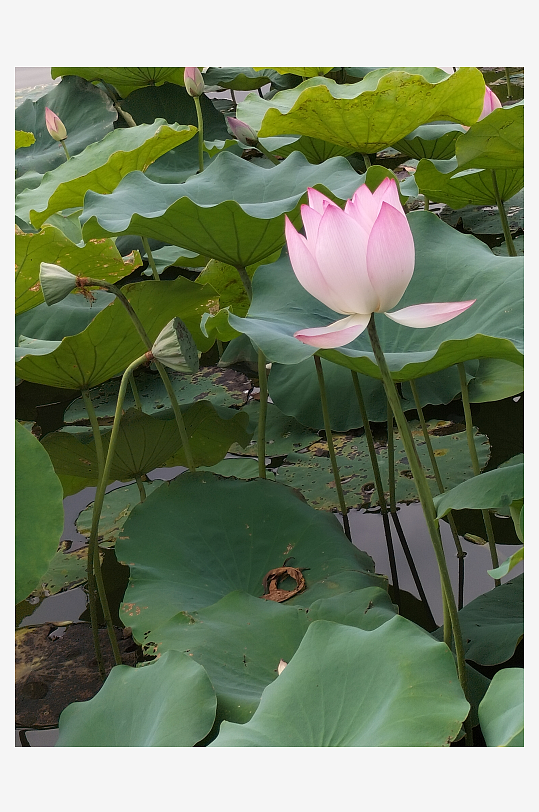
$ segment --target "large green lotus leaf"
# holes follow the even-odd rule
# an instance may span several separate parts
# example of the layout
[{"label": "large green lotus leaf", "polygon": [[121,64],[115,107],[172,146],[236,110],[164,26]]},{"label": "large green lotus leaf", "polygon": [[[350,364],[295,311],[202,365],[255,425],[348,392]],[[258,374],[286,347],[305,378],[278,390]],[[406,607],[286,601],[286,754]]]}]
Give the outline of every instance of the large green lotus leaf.
[{"label": "large green lotus leaf", "polygon": [[[273,402],[286,414],[294,416],[303,425],[319,429],[324,427],[317,373],[313,360],[309,358],[295,365],[273,364],[268,382],[269,393]],[[363,426],[350,369],[326,361],[322,364],[324,375],[331,426],[334,431],[345,431]],[[457,367],[450,368],[415,380],[421,404],[448,404],[461,391]],[[387,418],[387,402],[382,381],[360,374],[359,382],[369,419],[373,422],[385,422]],[[401,404],[404,410],[415,409],[413,398],[409,385],[405,382],[402,386]],[[479,362],[473,361],[466,364],[467,372],[474,370]]]},{"label": "large green lotus leaf", "polygon": [[238,591],[229,594],[213,605],[192,613],[182,612],[157,629],[151,631],[146,643],[148,653],[160,655],[171,649],[188,653],[206,669],[216,692],[218,703],[217,718],[242,723],[250,719],[257,707],[263,690],[277,678],[277,670],[280,660],[290,661],[298,647],[310,623],[323,619],[372,630],[396,615],[387,591],[373,587],[317,601],[307,610],[262,600]]},{"label": "large green lotus leaf", "polygon": [[524,747],[524,668],[505,668],[495,674],[485,695],[479,706],[479,718],[483,735],[487,747]]},{"label": "large green lotus leaf", "polygon": [[109,196],[87,192],[81,221],[85,240],[97,237],[124,234],[142,234],[193,250],[228,264],[246,266],[262,261],[284,245],[284,213],[298,226],[300,204],[307,201],[307,187],[315,187],[335,200],[344,200],[351,197],[362,181],[345,158],[333,158],[318,166],[313,166],[299,153],[295,152],[278,165],[266,170],[227,152],[219,154],[205,171],[181,184],[162,184],[153,182],[139,172],[129,173]]},{"label": "large green lotus leaf", "polygon": [[[175,246],[167,245],[162,248],[151,252],[159,275],[170,266],[201,268],[208,263],[208,258],[201,256],[198,252],[194,252]],[[152,268],[148,266],[142,273],[148,276],[152,276]]]},{"label": "large green lotus leaf", "polygon": [[60,230],[47,224],[38,234],[15,233],[15,314],[22,313],[44,301],[39,280],[40,262],[59,265],[75,275],[89,276],[112,283],[128,275],[142,265],[139,252],[135,251],[125,257],[121,256],[112,239],[90,240],[84,247],[79,247],[69,240]]},{"label": "large green lotus leaf", "polygon": [[[232,307],[234,313],[244,316],[249,308],[249,300],[243,284],[235,267],[211,258],[196,280],[200,284],[208,283],[216,290],[219,295],[220,308]],[[260,262],[244,268],[251,279]],[[277,259],[280,254],[279,250],[270,260]]]},{"label": "large green lotus leaf", "polygon": [[[462,209],[454,211],[445,206],[440,213],[440,219],[444,222],[459,229],[464,228],[465,233],[470,232],[476,235],[488,234],[503,235],[503,229],[498,210],[497,206],[467,206]],[[512,232],[524,227],[524,191],[522,190],[505,202],[504,206]],[[508,256],[507,247],[502,252],[492,249],[495,254]]]},{"label": "large green lotus leaf", "polygon": [[270,101],[251,94],[238,107],[236,116],[256,129],[261,137],[289,134],[305,135],[338,144],[363,153],[374,153],[405,137],[418,126],[440,120],[470,125],[476,121],[481,111],[484,97],[484,81],[481,73],[475,68],[463,68],[450,76],[438,71],[429,80],[422,75],[400,70],[373,72],[360,82],[349,85],[342,85],[320,76],[302,82],[297,88],[277,93]]},{"label": "large green lotus leaf", "polygon": [[[399,308],[415,304],[476,299],[475,304],[457,318],[433,328],[413,329],[400,325],[381,315],[377,319],[377,329],[386,359],[396,381],[415,379],[464,361],[485,357],[501,358],[523,365],[523,258],[496,257],[484,243],[469,235],[464,235],[443,223],[432,212],[418,211],[408,215],[416,250],[415,274],[399,304]],[[229,315],[230,326],[247,335],[264,353],[268,361],[295,365],[313,355],[316,350],[294,338],[294,332],[307,327],[326,326],[341,317],[304,291],[296,278],[285,250],[280,259],[271,265],[259,267],[253,279],[253,299],[247,318]],[[358,339],[341,349],[318,351],[322,357],[372,377],[380,377],[366,331]]]},{"label": "large green lotus leaf", "polygon": [[72,336],[84,330],[99,312],[114,300],[114,294],[103,291],[96,291],[94,295],[95,301],[90,303],[82,296],[71,296],[49,307],[43,303],[15,317],[15,341],[19,345],[16,349],[16,361],[23,357],[28,352],[28,339],[20,340],[24,336],[30,336],[32,341],[38,340],[48,342],[55,342],[57,347],[64,336]]},{"label": "large green lotus leaf", "polygon": [[112,67],[52,67],[51,72],[52,79],[73,75],[82,77],[91,82],[101,81],[111,84],[120,92],[126,95],[136,88],[145,87],[149,85],[153,87],[161,85],[165,82],[171,82],[183,85],[184,67],[122,67],[118,68]]},{"label": "large green lotus leaf", "polygon": [[[268,403],[267,407],[265,431],[265,452],[267,457],[274,457],[283,456],[293,451],[297,451],[308,446],[319,439],[318,433],[300,424],[294,418],[284,414],[272,403]],[[243,449],[238,446],[231,447],[231,452],[251,456],[257,456],[257,446],[258,424],[260,405],[259,401],[252,400],[241,411],[248,415],[250,422],[249,426],[253,433],[253,437],[249,445]]]},{"label": "large green lotus leaf", "polygon": [[[154,491],[144,502],[133,509],[116,544],[116,556],[130,566],[131,576],[120,614],[137,639],[183,610],[189,612],[211,605],[232,591],[241,590],[259,598],[263,593],[263,579],[270,569],[281,566],[287,557],[293,556],[292,567],[310,567],[306,577],[308,588],[300,597],[308,601],[310,585],[344,571],[355,571],[366,577],[363,586],[380,585],[376,577],[369,583],[374,567],[372,559],[349,543],[336,517],[315,511],[288,488],[267,480],[242,481],[222,478],[206,473],[185,473]],[[201,523],[200,505],[204,505],[204,521]]]},{"label": "large green lotus leaf", "polygon": [[463,137],[459,139],[456,148],[456,155],[460,169],[472,168],[499,169],[522,168],[524,164],[524,112],[523,101],[510,107],[498,108],[483,119],[474,124]]},{"label": "large green lotus leaf", "polygon": [[36,141],[31,146],[17,150],[15,154],[15,164],[18,176],[31,169],[43,174],[66,162],[65,153],[61,145],[50,136],[45,123],[45,107],[49,107],[62,121],[67,131],[66,145],[71,158],[84,150],[86,146],[100,140],[111,131],[118,115],[107,95],[100,89],[90,84],[82,78],[74,76],[65,78],[49,92],[34,102],[27,98],[15,111],[16,128],[31,132],[35,135]]},{"label": "large green lotus leaf", "polygon": [[38,585],[50,562],[57,550],[64,524],[63,498],[61,484],[55,472],[48,454],[39,441],[25,428],[16,421],[15,429],[15,604],[25,599]]},{"label": "large green lotus leaf", "polygon": [[474,403],[492,402],[514,396],[524,391],[524,374],[523,367],[508,361],[488,358],[480,360],[476,375],[468,384],[468,392],[470,401]]},{"label": "large green lotus leaf", "polygon": [[255,90],[271,83],[276,77],[276,70],[269,68],[256,69],[251,67],[209,67],[204,74],[204,80],[206,85],[211,86],[217,85],[226,89],[245,91]]},{"label": "large green lotus leaf", "polygon": [[[213,466],[200,466],[198,470],[203,471],[208,471],[224,477],[234,477],[237,479],[256,479],[259,475],[258,460],[248,457],[244,458],[240,457],[228,457]],[[268,470],[265,478],[274,479],[274,474]]]},{"label": "large green lotus leaf", "polygon": [[[64,338],[57,350],[45,356],[25,356],[16,365],[16,374],[24,380],[60,388],[77,389],[90,388],[124,372],[128,365],[147,350],[122,303],[117,299],[99,313],[82,333]],[[123,291],[142,322],[151,341],[155,340],[162,328],[176,315],[183,320],[201,350],[207,349],[211,342],[202,335],[198,326],[202,313],[207,310],[215,295],[210,286],[200,286],[181,277],[174,281],[147,281],[124,286]]]},{"label": "large green lotus leaf", "polygon": [[215,719],[216,699],[213,688],[205,670],[187,655],[176,651],[170,651],[156,662],[137,668],[121,665],[113,667],[99,692],[89,701],[69,705],[61,714],[59,722],[59,736],[55,746],[60,747],[192,747],[209,733]]},{"label": "large green lotus leaf", "polygon": [[23,192],[16,200],[16,214],[39,228],[51,214],[66,209],[82,206],[85,192],[89,189],[104,194],[111,192],[122,177],[135,170],[145,171],[158,157],[192,138],[196,131],[195,127],[176,124],[168,125],[163,118],[157,118],[153,124],[114,130],[101,140],[88,146],[83,152],[45,175],[39,188]]},{"label": "large green lotus leaf", "polygon": [[278,137],[261,139],[262,144],[269,151],[281,156],[285,157],[295,151],[301,152],[311,164],[319,164],[330,158],[338,156],[347,156],[352,154],[356,151],[351,148],[332,143],[321,139],[308,136],[301,136],[286,139]]},{"label": "large green lotus leaf", "polygon": [[524,498],[524,463],[506,466],[483,473],[463,482],[434,499],[437,512],[437,518],[443,518],[450,510],[508,508],[513,502]]},{"label": "large green lotus leaf", "polygon": [[[459,620],[462,632],[466,659],[484,665],[497,665],[510,659],[524,634],[524,575],[522,574],[478,597],[465,606],[459,613]],[[443,627],[432,633],[436,639],[443,640]]]},{"label": "large green lotus leaf", "polygon": [[247,746],[270,747],[410,747],[447,746],[457,735],[469,708],[457,679],[453,658],[445,645],[434,644],[427,634],[413,623],[397,615],[371,632],[320,619],[309,627],[296,653],[279,677],[264,690],[258,709],[250,721],[242,725],[224,722],[216,739],[210,746],[233,747]]},{"label": "large green lotus leaf", "polygon": [[[310,504],[318,509],[339,510],[339,503],[326,441],[319,441],[302,453],[289,453],[285,463],[277,471],[276,480],[299,490]],[[365,436],[351,438],[347,435],[335,435],[333,438],[346,506],[351,509],[372,507],[379,504],[368,447]],[[455,431],[456,425],[442,421],[432,420],[427,422],[432,445],[445,488],[452,488],[455,484],[468,480],[473,474],[465,431]],[[396,501],[409,503],[418,499],[416,486],[411,474],[409,462],[399,436],[395,432],[395,459]],[[431,492],[435,496],[439,491],[421,429],[417,421],[408,421]],[[387,497],[389,490],[389,474],[387,445],[379,442],[375,444],[382,483]],[[488,461],[490,450],[487,438],[475,430],[474,440],[481,467]]]},{"label": "large green lotus leaf", "polygon": [[[152,124],[156,118],[162,118],[171,123],[198,126],[198,121],[194,101],[184,88],[174,84],[166,83],[158,87],[147,87],[134,91],[127,100],[122,101],[121,107],[132,116],[138,126],[143,123]],[[203,95],[199,96],[204,125],[204,140],[209,148],[213,142],[225,142],[231,139],[223,115],[217,111],[212,102],[207,96]]]},{"label": "large green lotus leaf", "polygon": [[[252,384],[246,376],[231,369],[220,369],[216,367],[204,367],[191,376],[168,369],[168,376],[179,404],[187,404],[204,399],[216,406],[241,406],[245,403]],[[142,368],[135,376],[136,385],[140,396],[144,411],[150,414],[171,408],[170,398],[158,373]],[[90,394],[97,417],[113,419],[120,383],[119,379],[105,381],[101,386],[91,390]],[[64,415],[64,423],[71,423],[89,419],[82,399],[78,398],[70,404]],[[124,401],[124,411],[136,405],[129,386]]]},{"label": "large green lotus leaf", "polygon": [[[158,417],[149,415],[131,407],[122,416],[115,454],[110,473],[110,480],[130,481],[159,467],[185,465],[185,457],[175,418],[168,412]],[[251,434],[246,431],[249,417],[227,409],[218,412],[208,401],[199,401],[181,410],[195,465],[210,465],[222,460],[233,442],[248,443]],[[49,455],[59,477],[87,478],[86,486],[97,484],[98,468],[94,440],[89,438],[87,430],[61,431],[48,434],[42,441]],[[106,455],[111,431],[102,433],[104,451]]]},{"label": "large green lotus leaf", "polygon": [[[469,205],[496,205],[497,202],[491,170],[485,169],[469,169],[463,170],[458,166],[456,157],[443,161],[422,159],[417,166],[414,178],[420,192],[432,201],[443,202],[455,209],[459,209]],[[524,172],[523,168],[495,169],[496,182],[502,201],[508,200],[524,187]]]},{"label": "large green lotus leaf", "polygon": [[[108,548],[113,546],[132,508],[141,501],[138,485],[134,484],[114,489],[105,494],[98,527],[98,540],[101,547]],[[75,522],[77,530],[80,534],[89,537],[92,523],[94,503],[92,501],[79,515]],[[163,480],[156,479],[152,481],[144,481],[146,496],[162,484]]]},{"label": "large green lotus leaf", "polygon": [[393,148],[406,155],[418,160],[425,158],[440,160],[448,159],[455,156],[456,142],[461,135],[466,132],[465,128],[457,124],[429,124],[420,126],[407,135],[404,139],[400,139],[392,144]]}]

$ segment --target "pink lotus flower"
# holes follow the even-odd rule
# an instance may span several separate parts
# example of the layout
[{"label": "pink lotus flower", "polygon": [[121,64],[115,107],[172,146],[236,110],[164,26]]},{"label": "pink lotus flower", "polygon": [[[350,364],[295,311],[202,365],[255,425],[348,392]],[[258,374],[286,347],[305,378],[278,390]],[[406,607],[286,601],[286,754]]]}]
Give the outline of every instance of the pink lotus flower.
[{"label": "pink lotus flower", "polygon": [[386,177],[373,194],[364,183],[347,202],[344,211],[324,195],[312,188],[308,189],[309,205],[302,205],[301,210],[306,237],[299,234],[285,215],[285,232],[291,264],[299,283],[313,296],[333,310],[347,316],[325,327],[304,329],[294,334],[303,343],[322,349],[336,348],[350,343],[366,329],[372,313],[381,312],[397,323],[407,326],[424,328],[441,324],[457,316],[471,306],[475,301],[419,304],[389,313],[400,301],[412,277],[415,261],[413,237],[401,205],[395,180]]},{"label": "pink lotus flower", "polygon": [[45,107],[45,121],[47,129],[52,138],[57,141],[63,141],[67,136],[66,128],[58,116],[51,110],[47,107]]},{"label": "pink lotus flower", "polygon": [[197,97],[203,94],[204,90],[204,81],[201,73],[198,67],[185,67],[184,72],[184,84],[187,91],[192,97]]},{"label": "pink lotus flower", "polygon": [[478,121],[482,120],[488,115],[495,109],[502,107],[502,105],[499,99],[495,93],[486,85],[485,90],[484,103],[482,111],[478,119]]},{"label": "pink lotus flower", "polygon": [[233,136],[242,144],[246,146],[253,147],[258,144],[258,134],[249,125],[242,121],[228,115],[226,119],[228,127]]}]

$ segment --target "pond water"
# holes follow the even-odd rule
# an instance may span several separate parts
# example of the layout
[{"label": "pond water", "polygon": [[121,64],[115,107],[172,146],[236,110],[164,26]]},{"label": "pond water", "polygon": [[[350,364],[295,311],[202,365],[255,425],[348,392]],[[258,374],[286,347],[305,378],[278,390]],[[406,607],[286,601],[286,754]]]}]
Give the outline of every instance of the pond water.
[{"label": "pond water", "polygon": [[[492,453],[487,469],[494,468],[502,462],[523,451],[523,397],[519,396],[496,403],[472,405],[474,425],[490,438]],[[443,623],[438,569],[420,504],[408,505],[400,505],[398,514],[432,613],[437,624]],[[42,600],[33,605],[26,600],[17,606],[16,628],[69,621],[88,620],[87,599],[83,586]],[[464,605],[495,586],[487,571],[491,566],[488,547],[473,544],[462,538],[464,531],[483,535],[478,515],[470,511],[462,511],[458,521],[465,557]],[[389,574],[390,569],[387,549],[380,515],[359,510],[350,512],[350,523],[354,544],[374,558],[377,573]],[[38,390],[43,388],[25,384],[27,394],[18,398],[17,415],[19,419],[34,419],[27,415],[38,406],[39,424],[45,433],[59,427],[66,403],[60,400],[67,394],[58,391],[56,399],[43,400]],[[37,99],[58,83],[50,80],[50,68],[16,68],[16,106],[27,98]],[[87,540],[76,531],[75,522],[80,512],[94,500],[95,488],[88,488],[64,500],[65,524],[62,539],[72,541],[71,550],[83,546]],[[421,617],[412,617],[420,605],[418,591],[398,538],[392,528],[400,591],[414,597],[405,597],[410,605],[402,612],[421,623]],[[105,554],[114,565],[105,568],[107,588],[111,595],[113,619],[118,623],[118,609],[128,578],[128,569],[116,563],[113,551]],[[519,548],[511,520],[495,517],[493,523],[501,562]],[[54,746],[57,736],[57,729],[16,731],[16,746]],[[453,540],[448,524],[441,522],[443,540],[454,590],[457,591],[458,569]],[[447,407],[425,408],[425,417],[463,421],[460,403],[454,402]],[[158,469],[150,474],[150,479],[170,479],[185,469]],[[509,580],[524,571],[522,562],[502,582]],[[107,491],[126,485],[118,482],[108,487]],[[222,98],[224,94],[211,94]]]}]

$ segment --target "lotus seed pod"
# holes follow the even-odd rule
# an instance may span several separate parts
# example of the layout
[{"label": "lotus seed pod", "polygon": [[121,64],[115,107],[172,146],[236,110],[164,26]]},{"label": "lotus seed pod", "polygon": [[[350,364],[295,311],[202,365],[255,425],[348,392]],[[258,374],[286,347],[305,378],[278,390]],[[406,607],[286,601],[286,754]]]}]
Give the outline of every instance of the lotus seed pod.
[{"label": "lotus seed pod", "polygon": [[57,265],[42,262],[40,266],[40,271],[39,275],[41,287],[46,304],[50,306],[62,300],[77,287],[77,277],[68,271]]},{"label": "lotus seed pod", "polygon": [[181,325],[181,321],[177,318],[173,318],[163,329],[159,334],[154,343],[151,351],[153,358],[168,367],[178,372],[191,373],[192,371],[185,358],[182,352],[179,339],[179,332]]}]

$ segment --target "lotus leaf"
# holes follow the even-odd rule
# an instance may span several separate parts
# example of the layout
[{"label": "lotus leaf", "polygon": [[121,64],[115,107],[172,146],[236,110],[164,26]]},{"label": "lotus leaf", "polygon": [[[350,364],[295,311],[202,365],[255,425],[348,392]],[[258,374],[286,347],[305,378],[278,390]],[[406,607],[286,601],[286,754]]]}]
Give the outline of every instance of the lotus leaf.
[{"label": "lotus leaf", "polygon": [[467,130],[459,124],[429,124],[418,127],[402,139],[393,143],[392,147],[408,156],[418,160],[425,158],[440,160],[448,159],[455,156],[456,144],[458,138]]},{"label": "lotus leaf", "polygon": [[187,655],[171,650],[155,663],[137,668],[121,665],[114,667],[97,695],[87,702],[70,704],[61,714],[59,724],[60,732],[56,747],[192,747],[209,733],[215,717],[216,697],[208,676],[203,668]]},{"label": "lotus leaf", "polygon": [[[25,380],[61,388],[76,389],[91,388],[123,372],[131,362],[144,353],[146,349],[122,303],[118,299],[99,312],[85,330],[75,336],[66,336],[54,352],[38,357],[24,356],[16,366],[17,375]],[[208,286],[200,286],[183,278],[172,281],[147,281],[124,286],[123,291],[142,322],[151,341],[155,340],[161,329],[175,316],[179,316],[186,324],[201,349],[207,348],[210,343],[201,333],[198,327],[200,316],[209,306],[214,295],[213,290]]]},{"label": "lotus leaf", "polygon": [[[319,509],[339,510],[339,503],[326,441],[321,441],[312,445],[307,452],[289,454],[284,464],[277,471],[277,481],[298,489],[310,504]],[[346,505],[350,509],[372,507],[379,504],[369,452],[365,436],[351,438],[347,435],[336,435],[333,439],[338,458],[338,463]],[[432,444],[444,486],[450,489],[455,483],[462,482],[472,475],[472,465],[469,456],[467,441],[464,431],[455,431],[455,426],[444,421],[431,420],[427,423]],[[416,486],[411,474],[409,460],[398,435],[395,431],[395,463],[396,501],[408,503],[418,499]],[[417,421],[410,421],[409,425],[433,496],[439,493],[422,432]],[[387,444],[375,443],[381,478],[386,496],[389,490]],[[474,439],[481,467],[486,464],[490,451],[487,438],[475,430]]]},{"label": "lotus leaf", "polygon": [[[208,261],[208,257],[202,257],[198,252],[194,252],[175,246],[168,245],[151,252],[155,263],[158,274],[160,274],[169,267],[174,266],[199,268],[206,265]],[[151,267],[147,267],[142,273],[148,276],[152,276],[152,271]]]},{"label": "lotus leaf", "polygon": [[308,136],[299,136],[301,137],[278,138],[280,137],[266,138],[261,140],[262,145],[269,151],[280,156],[285,157],[295,151],[301,152],[311,164],[319,164],[332,157],[352,155],[355,151],[354,149],[329,142],[321,139]]},{"label": "lotus leaf", "polygon": [[482,120],[473,125],[463,137],[458,140],[456,148],[456,155],[460,169],[474,168],[495,169],[513,169],[522,168],[524,164],[524,112],[523,101],[509,107],[504,107],[496,109]]},{"label": "lotus leaf", "polygon": [[[58,550],[49,563],[47,570],[40,580],[40,585],[32,594],[39,597],[47,597],[79,586],[87,582],[87,547],[81,547],[70,551],[71,541],[62,541]],[[104,554],[100,553],[100,559],[102,559]]]},{"label": "lotus leaf", "polygon": [[16,150],[22,147],[27,147],[35,143],[35,137],[33,133],[29,132],[25,132],[20,130],[15,130],[15,150]]},{"label": "lotus leaf", "polygon": [[244,91],[255,90],[273,82],[278,76],[276,69],[266,68],[238,67],[209,67],[204,74],[204,78],[205,84],[210,86],[217,85],[223,88]]},{"label": "lotus leaf", "polygon": [[[487,169],[471,169],[463,170],[458,166],[456,157],[445,161],[432,161],[422,158],[417,167],[414,178],[420,192],[433,201],[443,202],[455,209],[459,209],[469,205],[496,205],[497,200],[491,171]],[[495,169],[496,182],[502,201],[506,201],[524,187],[524,172],[522,168]]]},{"label": "lotus leaf", "polygon": [[156,67],[124,67],[120,68],[102,67],[53,67],[51,71],[51,78],[55,78],[73,75],[85,78],[90,82],[102,81],[111,84],[123,95],[127,95],[137,88],[149,86],[155,87],[161,85],[165,82],[172,82],[180,85],[184,84],[183,80],[184,68]]},{"label": "lotus leaf", "polygon": [[15,604],[25,599],[38,585],[50,562],[56,553],[64,525],[64,516],[61,485],[46,451],[38,440],[25,428],[16,422],[15,427],[15,460],[16,464],[15,487]]},{"label": "lotus leaf", "polygon": [[[267,408],[265,432],[266,450],[266,457],[279,457],[306,447],[319,439],[318,433],[298,423],[295,419],[284,414],[272,403],[268,403]],[[248,415],[250,420],[250,428],[253,433],[253,438],[248,446],[243,450],[238,446],[233,446],[230,452],[253,456],[257,456],[257,438],[260,402],[252,400],[241,411]]]},{"label": "lotus leaf", "polygon": [[[484,665],[495,665],[507,661],[513,654],[524,633],[524,598],[523,594],[524,576],[520,575],[515,578],[474,599],[459,612],[459,617],[463,638],[466,659]],[[443,627],[432,633],[436,639],[443,640]]]},{"label": "lotus leaf", "polygon": [[38,189],[27,190],[19,195],[16,202],[16,212],[18,216],[39,228],[51,214],[68,208],[82,207],[85,192],[89,189],[104,194],[111,192],[125,175],[134,170],[143,171],[163,154],[189,140],[196,132],[196,127],[174,124],[168,125],[163,118],[157,118],[152,125],[142,124],[133,128],[119,129],[112,131],[101,140],[89,145],[83,152],[45,175]]},{"label": "lotus leaf", "polygon": [[479,360],[479,364],[475,377],[468,383],[468,393],[470,401],[474,403],[490,402],[500,400],[520,394],[524,389],[524,374],[521,366],[508,361],[491,358]]},{"label": "lotus leaf", "polygon": [[435,645],[425,632],[398,614],[371,632],[323,620],[311,624],[294,656],[279,677],[264,690],[258,709],[250,721],[242,725],[224,722],[216,739],[210,746],[217,747],[252,746],[309,747],[351,746],[376,747],[447,746],[456,736],[470,708],[457,681],[453,658],[445,645]]},{"label": "lotus leaf", "polygon": [[63,80],[48,93],[34,102],[28,99],[15,110],[16,129],[32,132],[37,140],[31,146],[19,149],[15,154],[15,166],[19,176],[30,170],[41,173],[48,172],[66,161],[64,150],[50,135],[45,124],[45,107],[49,107],[61,119],[67,130],[68,135],[66,142],[70,156],[75,156],[84,150],[86,146],[100,140],[112,130],[118,115],[106,93],[76,75]]},{"label": "lotus leaf", "polygon": [[16,315],[44,302],[39,281],[40,262],[59,265],[75,275],[89,276],[113,283],[117,280],[127,276],[142,264],[139,253],[133,252],[125,258],[121,256],[112,239],[92,240],[80,249],[55,227],[47,224],[38,234],[15,234],[15,277]]},{"label": "lotus leaf", "polygon": [[[476,303],[457,319],[433,328],[415,330],[399,325],[387,318],[377,321],[382,348],[395,381],[415,379],[464,361],[485,357],[495,357],[523,364],[522,313],[522,258],[496,257],[484,243],[469,235],[463,235],[440,221],[432,212],[418,211],[408,215],[416,250],[415,272],[398,307],[427,302],[476,299]],[[231,326],[249,336],[271,362],[295,364],[313,355],[314,349],[293,338],[294,332],[302,328],[328,324],[336,320],[335,313],[307,293],[296,279],[285,251],[273,265],[259,267],[253,280],[253,300],[247,317],[228,316]],[[367,336],[365,332],[352,343],[340,349],[319,351],[320,356],[372,377],[380,377]]]},{"label": "lotus leaf", "polygon": [[274,71],[280,74],[291,74],[303,77],[321,76],[334,69],[331,67],[256,67],[252,70],[259,71]]},{"label": "lotus leaf", "polygon": [[278,93],[269,101],[251,94],[238,106],[237,117],[251,126],[263,137],[294,133],[321,139],[364,153],[375,153],[403,138],[420,125],[442,120],[471,126],[477,120],[482,108],[485,87],[482,75],[476,68],[464,68],[449,76],[437,69],[429,78],[403,70],[373,71],[360,82],[350,85],[340,85],[329,79],[318,76],[303,82],[296,88]]},{"label": "lotus leaf", "polygon": [[255,166],[228,152],[220,153],[205,171],[181,184],[162,184],[153,182],[139,172],[133,172],[123,179],[112,194],[106,195],[87,192],[81,220],[85,240],[97,237],[125,234],[141,234],[185,247],[228,264],[245,267],[264,260],[284,245],[284,213],[298,225],[300,204],[307,199],[306,187],[315,187],[335,200],[345,200],[353,194],[362,181],[344,158],[330,159],[320,166],[313,166],[299,153],[293,153],[278,166],[266,169]]},{"label": "lotus leaf", "polygon": [[[168,374],[177,399],[180,404],[186,404],[204,399],[216,406],[241,406],[246,402],[248,392],[252,387],[251,382],[242,374],[230,369],[222,370],[216,367],[205,367],[192,376],[170,370]],[[170,400],[160,376],[156,373],[143,368],[135,377],[144,412],[152,414],[171,407]],[[119,380],[109,380],[90,392],[96,414],[99,418],[114,418],[119,385]],[[78,398],[69,406],[64,415],[64,422],[69,423],[87,419],[87,413],[82,398]],[[124,402],[124,410],[136,405],[132,394],[128,390]]]},{"label": "lotus leaf", "polygon": [[506,466],[483,473],[468,480],[435,498],[435,504],[437,511],[437,518],[442,518],[451,510],[473,509],[508,508],[514,501],[524,498],[524,463]]},{"label": "lotus leaf", "polygon": [[396,612],[386,591],[376,587],[372,587],[313,602],[309,610],[262,600],[238,591],[229,594],[213,605],[192,613],[182,612],[151,633],[146,644],[147,653],[161,655],[171,649],[188,653],[205,668],[216,691],[218,703],[217,718],[242,723],[249,720],[258,706],[263,689],[277,678],[277,666],[280,660],[290,662],[311,622],[323,619],[371,630],[391,619]]},{"label": "lotus leaf", "polygon": [[485,696],[479,706],[479,718],[483,735],[487,747],[524,747],[524,668],[505,668],[495,674]]},{"label": "lotus leaf", "polygon": [[[144,503],[134,507],[116,544],[116,556],[130,567],[130,580],[120,615],[138,640],[181,611],[191,612],[211,605],[232,591],[241,590],[258,597],[263,594],[262,582],[269,569],[282,566],[284,559],[294,556],[293,567],[311,567],[306,576],[308,588],[299,597],[309,605],[309,588],[330,575],[351,571],[363,578],[363,583],[350,588],[381,584],[373,574],[374,565],[370,557],[350,544],[335,516],[317,512],[286,487],[267,480],[237,481],[206,473],[185,473],[151,493]],[[204,504],[204,523],[200,519],[200,504]],[[148,537],[154,542],[148,546]]]}]

